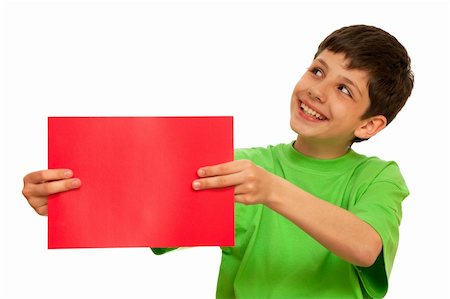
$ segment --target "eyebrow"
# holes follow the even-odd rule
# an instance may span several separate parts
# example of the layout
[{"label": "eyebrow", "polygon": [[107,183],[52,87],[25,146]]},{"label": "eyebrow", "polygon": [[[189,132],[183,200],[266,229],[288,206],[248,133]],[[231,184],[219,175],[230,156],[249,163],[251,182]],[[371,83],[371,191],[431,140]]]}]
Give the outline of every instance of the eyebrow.
[{"label": "eyebrow", "polygon": [[[338,76],[348,84],[354,87],[358,92],[361,97],[362,95],[362,93],[358,86],[351,80],[349,78],[342,76]],[[322,59],[320,58],[315,59],[322,64],[323,64],[326,69],[329,69],[329,67],[327,63]]]}]

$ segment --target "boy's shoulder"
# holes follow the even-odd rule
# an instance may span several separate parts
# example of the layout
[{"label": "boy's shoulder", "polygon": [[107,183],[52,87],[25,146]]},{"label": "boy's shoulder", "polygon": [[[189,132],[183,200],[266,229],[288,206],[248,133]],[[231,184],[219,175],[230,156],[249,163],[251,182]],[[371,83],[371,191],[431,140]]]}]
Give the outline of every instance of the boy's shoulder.
[{"label": "boy's shoulder", "polygon": [[284,143],[262,147],[244,148],[235,150],[235,160],[246,159],[250,160],[256,164],[270,171],[281,166],[282,168],[289,167],[291,171],[296,168],[300,171],[308,171],[306,172],[334,175],[345,174],[351,173],[355,180],[358,178],[366,180],[391,182],[402,187],[406,185],[398,165],[395,161],[387,161],[375,156],[368,156],[358,153],[351,149],[346,155],[335,159],[327,160],[318,159],[305,156],[298,152],[293,147],[293,142],[290,143]]},{"label": "boy's shoulder", "polygon": [[267,168],[272,168],[268,166],[273,165],[275,159],[282,153],[284,148],[290,144],[281,143],[276,145],[269,145],[265,147],[259,147],[243,148],[235,149],[234,154],[234,159],[237,160],[247,159],[262,167]]},{"label": "boy's shoulder", "polygon": [[263,157],[269,155],[270,155],[273,150],[273,148],[278,148],[283,146],[285,144],[279,144],[277,145],[269,145],[265,147],[259,147],[243,148],[239,148],[234,150],[235,160],[246,159],[248,159],[256,156],[256,157],[260,156]]},{"label": "boy's shoulder", "polygon": [[351,148],[346,155],[335,159],[322,159],[306,156],[294,149],[294,141],[287,143],[282,143],[274,145],[269,145],[265,147],[256,147],[235,149],[234,153],[235,155],[235,160],[248,159],[257,162],[254,160],[271,161],[278,159],[283,161],[281,162],[298,164],[299,167],[306,166],[328,167],[336,165],[342,168],[345,164],[355,167],[383,168],[392,165],[396,165],[395,161],[389,161],[383,160],[375,156],[370,157],[356,152]]}]

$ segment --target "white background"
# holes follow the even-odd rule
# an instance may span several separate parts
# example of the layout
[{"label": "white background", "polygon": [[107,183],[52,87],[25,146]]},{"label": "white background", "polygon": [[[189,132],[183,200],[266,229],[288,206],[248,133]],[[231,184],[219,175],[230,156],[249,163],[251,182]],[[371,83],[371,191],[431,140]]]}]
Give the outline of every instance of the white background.
[{"label": "white background", "polygon": [[219,248],[196,248],[156,257],[147,248],[75,250],[47,250],[47,219],[34,213],[21,194],[23,176],[30,171],[47,168],[46,116],[59,115],[98,116],[231,115],[235,117],[235,147],[263,146],[293,140],[295,136],[289,127],[289,100],[293,87],[308,66],[320,41],[332,31],[345,25],[361,23],[375,25],[395,35],[409,51],[416,78],[416,85],[409,102],[390,126],[370,141],[353,147],[360,152],[398,161],[412,194],[405,200],[400,244],[392,274],[387,298],[449,298],[449,123],[449,5],[440,3],[370,2],[269,2],[151,3],[140,1],[7,1],[0,5],[1,51],[0,163],[1,168],[0,261],[0,298],[214,298],[220,255]]}]

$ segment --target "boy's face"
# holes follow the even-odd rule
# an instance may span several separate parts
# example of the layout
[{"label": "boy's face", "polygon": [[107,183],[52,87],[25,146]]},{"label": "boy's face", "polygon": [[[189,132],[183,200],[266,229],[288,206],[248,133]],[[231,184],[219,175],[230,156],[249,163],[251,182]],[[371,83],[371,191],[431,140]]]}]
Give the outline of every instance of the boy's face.
[{"label": "boy's face", "polygon": [[348,62],[343,54],[325,50],[319,54],[294,88],[291,103],[291,128],[303,138],[312,138],[323,141],[328,144],[349,145],[354,138],[358,128],[364,123],[361,117],[369,107],[370,103],[368,92],[368,85],[369,75],[366,71],[347,68]]}]

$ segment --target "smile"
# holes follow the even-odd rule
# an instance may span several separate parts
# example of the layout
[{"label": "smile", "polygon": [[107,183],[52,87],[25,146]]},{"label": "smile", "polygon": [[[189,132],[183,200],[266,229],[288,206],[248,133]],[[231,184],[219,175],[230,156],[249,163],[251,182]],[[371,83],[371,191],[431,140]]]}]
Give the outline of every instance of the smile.
[{"label": "smile", "polygon": [[318,120],[326,120],[326,117],[322,115],[305,104],[305,103],[300,101],[300,108],[302,112],[306,114],[306,115]]}]

